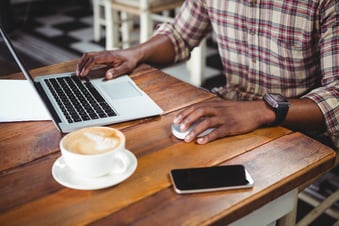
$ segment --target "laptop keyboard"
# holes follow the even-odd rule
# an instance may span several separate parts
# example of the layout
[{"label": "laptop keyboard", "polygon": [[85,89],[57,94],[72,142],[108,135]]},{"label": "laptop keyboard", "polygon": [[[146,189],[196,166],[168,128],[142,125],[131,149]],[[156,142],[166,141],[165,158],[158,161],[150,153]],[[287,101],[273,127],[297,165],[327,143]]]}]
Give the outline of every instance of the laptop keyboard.
[{"label": "laptop keyboard", "polygon": [[112,108],[108,104],[88,80],[84,82],[74,75],[65,77],[53,78],[45,80],[47,85],[52,93],[64,115],[68,122],[71,123],[109,117],[117,115]]}]

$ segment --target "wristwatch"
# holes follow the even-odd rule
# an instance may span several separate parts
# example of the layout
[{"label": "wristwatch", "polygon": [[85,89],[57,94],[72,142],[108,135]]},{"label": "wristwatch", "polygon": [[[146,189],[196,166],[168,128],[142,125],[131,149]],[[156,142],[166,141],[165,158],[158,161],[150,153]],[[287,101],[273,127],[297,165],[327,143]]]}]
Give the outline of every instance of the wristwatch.
[{"label": "wristwatch", "polygon": [[263,98],[266,103],[272,108],[274,109],[275,113],[275,120],[274,122],[269,125],[271,126],[276,126],[281,124],[285,119],[289,109],[289,103],[286,97],[283,96],[279,94],[271,93],[266,93]]}]

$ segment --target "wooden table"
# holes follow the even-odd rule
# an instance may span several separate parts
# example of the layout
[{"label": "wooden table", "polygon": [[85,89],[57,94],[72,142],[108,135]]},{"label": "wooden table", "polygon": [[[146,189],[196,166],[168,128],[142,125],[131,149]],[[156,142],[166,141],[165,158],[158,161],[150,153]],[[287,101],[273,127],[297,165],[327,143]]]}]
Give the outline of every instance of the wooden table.
[{"label": "wooden table", "polygon": [[[257,209],[270,208],[269,204],[292,191],[296,191],[298,187],[329,170],[333,165],[336,152],[308,137],[281,127],[265,128],[243,135],[224,138],[205,145],[181,142],[171,135],[170,126],[174,116],[183,108],[197,102],[208,101],[218,97],[174,78],[146,65],[141,65],[131,76],[141,88],[151,96],[164,110],[164,114],[160,116],[117,124],[111,126],[122,130],[127,138],[127,149],[134,153],[138,160],[138,165],[134,174],[122,183],[106,189],[91,191],[85,191],[69,189],[58,184],[51,175],[52,164],[60,155],[58,144],[62,135],[50,121],[30,122],[0,123],[0,225],[132,225],[204,225],[209,224],[224,225],[241,220]],[[186,195],[179,195],[174,192],[169,177],[169,171],[174,168],[207,166],[244,163],[255,182],[253,189],[247,189]],[[74,70],[76,61],[73,61],[32,70],[33,76]],[[20,73],[3,78],[17,79],[22,77]]]}]

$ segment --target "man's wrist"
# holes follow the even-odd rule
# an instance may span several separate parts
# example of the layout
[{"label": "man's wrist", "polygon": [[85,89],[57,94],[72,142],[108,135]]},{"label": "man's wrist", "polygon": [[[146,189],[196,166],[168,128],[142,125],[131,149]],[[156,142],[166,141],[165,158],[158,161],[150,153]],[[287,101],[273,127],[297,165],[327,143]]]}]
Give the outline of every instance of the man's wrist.
[{"label": "man's wrist", "polygon": [[136,66],[137,65],[144,63],[145,60],[143,59],[145,58],[144,53],[144,49],[142,45],[139,47],[136,46],[129,49],[132,53],[133,57],[136,62]]},{"label": "man's wrist", "polygon": [[263,122],[262,125],[265,126],[270,125],[274,122],[276,117],[274,109],[273,109],[267,105],[267,104],[263,99],[260,103],[260,106],[258,106],[261,110],[262,108],[262,113],[261,113],[263,117],[262,122]]}]

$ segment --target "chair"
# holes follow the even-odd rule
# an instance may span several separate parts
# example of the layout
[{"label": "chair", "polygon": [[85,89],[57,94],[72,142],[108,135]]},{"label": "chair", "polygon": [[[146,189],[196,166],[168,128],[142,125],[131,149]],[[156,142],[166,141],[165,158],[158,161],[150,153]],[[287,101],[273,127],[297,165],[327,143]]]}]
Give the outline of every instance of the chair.
[{"label": "chair", "polygon": [[[335,202],[339,201],[339,189],[337,189],[337,190],[324,200],[320,203],[317,203],[315,207],[305,216],[299,221],[298,221],[296,225],[299,226],[306,226],[313,222],[315,220],[321,215],[329,209]],[[339,212],[337,211],[332,210],[332,216],[337,219],[336,223],[333,225],[338,226],[339,226]]]},{"label": "chair", "polygon": [[[94,33],[95,39],[97,42],[100,38],[101,27],[106,27],[106,49],[110,49],[122,47],[118,41],[119,27],[122,33],[120,37],[124,40],[128,40],[130,34],[127,32],[131,27],[131,15],[139,16],[140,22],[140,42],[144,42],[152,35],[154,22],[156,21],[161,22],[167,22],[172,21],[173,18],[168,15],[167,11],[177,9],[183,2],[183,0],[111,0],[93,0],[94,28]],[[113,33],[114,31],[118,31],[118,33]],[[127,47],[127,43],[125,43]]]},{"label": "chair", "polygon": [[[339,188],[333,192],[333,193],[326,198],[320,202],[316,200],[301,192],[298,197],[301,198],[314,206],[314,208],[301,219],[297,222],[296,226],[306,226],[313,222],[315,220],[321,215],[326,212],[328,214],[332,216],[337,221],[332,225],[337,226],[339,226],[339,211],[334,209],[331,209],[331,206],[335,203],[339,201]],[[337,155],[335,163],[335,167],[339,167],[339,158]],[[339,148],[335,149],[338,154],[339,152]]]},{"label": "chair", "polygon": [[[94,28],[94,38],[96,41],[100,40],[102,32],[102,27],[105,27],[106,45],[106,49],[109,50],[130,47],[132,41],[131,38],[131,31],[133,27],[133,17],[138,16],[140,24],[139,42],[143,42],[149,39],[152,35],[155,22],[171,22],[174,18],[170,16],[169,11],[178,9],[185,0],[93,0]],[[205,41],[203,41],[200,46],[196,48],[192,53],[192,57],[188,66],[191,76],[191,82],[196,85],[200,85],[202,81],[205,70]]]}]

